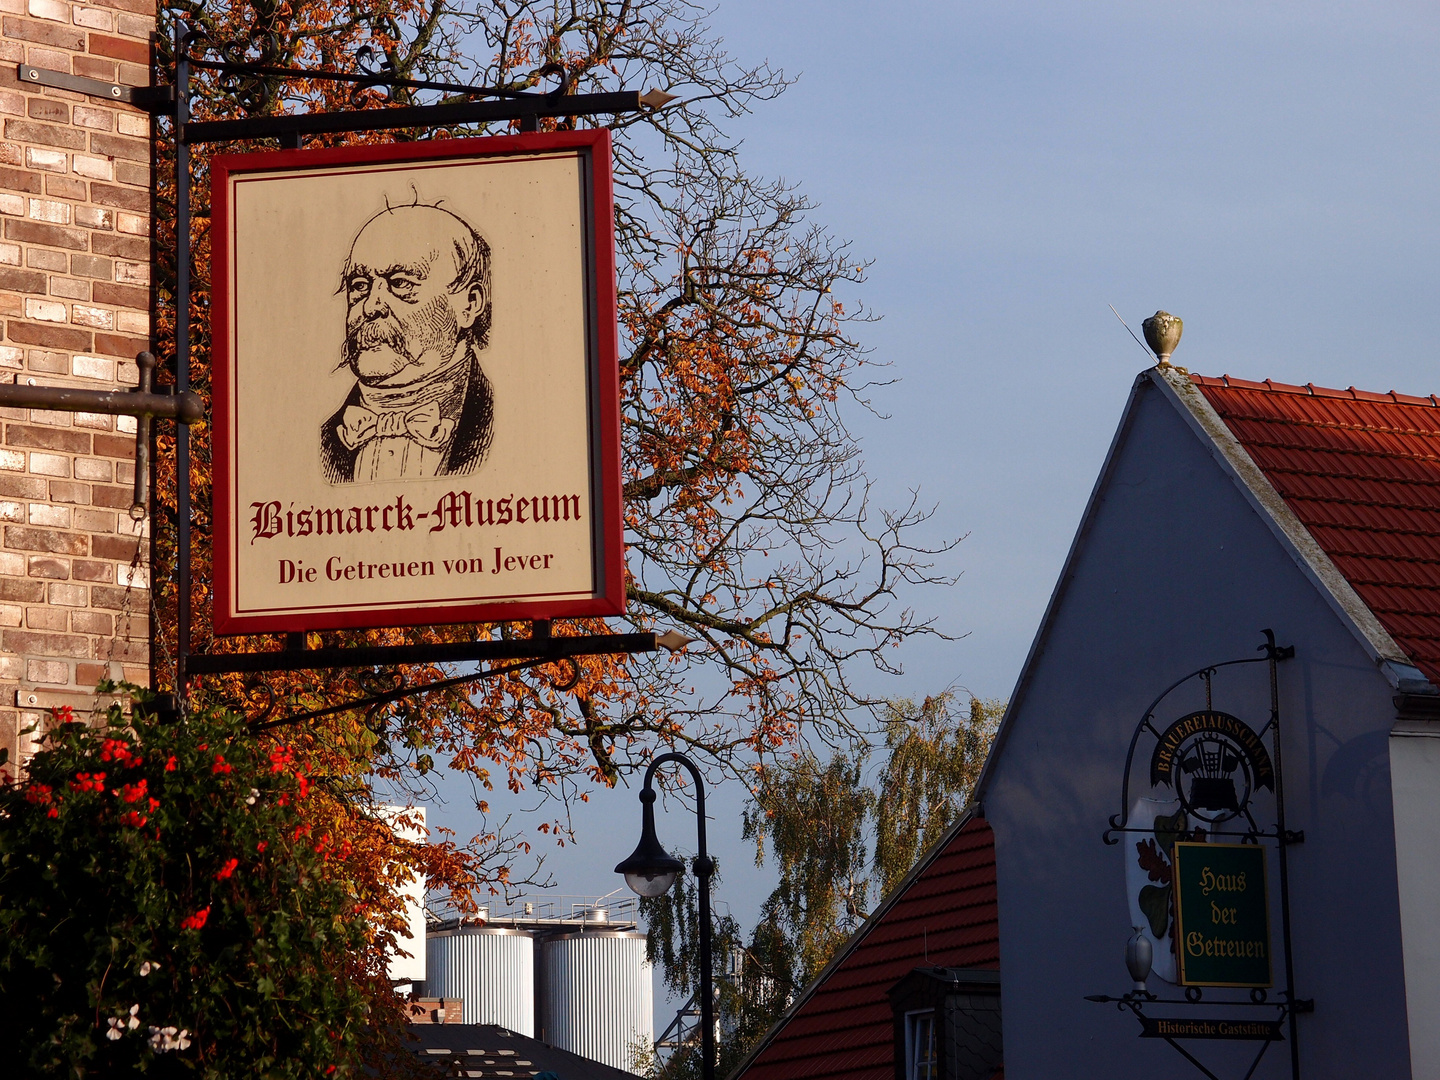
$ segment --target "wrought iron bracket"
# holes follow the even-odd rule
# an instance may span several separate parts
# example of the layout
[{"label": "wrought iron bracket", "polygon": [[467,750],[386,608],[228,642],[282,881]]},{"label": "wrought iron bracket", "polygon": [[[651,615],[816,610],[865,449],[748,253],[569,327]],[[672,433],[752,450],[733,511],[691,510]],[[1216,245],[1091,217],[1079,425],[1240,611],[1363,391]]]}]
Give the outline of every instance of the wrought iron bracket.
[{"label": "wrought iron bracket", "polygon": [[186,669],[188,675],[246,673],[380,667],[426,663],[430,664],[504,660],[524,660],[540,663],[587,655],[653,652],[658,647],[655,633],[642,633],[556,637],[537,635],[532,638],[454,643],[317,649],[289,648],[275,652],[224,654],[190,654]]},{"label": "wrought iron bracket", "polygon": [[153,418],[170,419],[188,427],[204,417],[204,401],[196,394],[188,390],[178,394],[156,392],[153,386],[153,375],[157,363],[152,353],[142,352],[136,356],[140,384],[133,390],[99,391],[50,385],[0,384],[0,407],[26,408],[114,415],[137,416],[135,480],[131,516],[137,520],[145,516],[148,507],[150,423]]},{"label": "wrought iron bracket", "polygon": [[34,85],[67,90],[98,98],[126,103],[151,113],[167,111],[174,101],[173,86],[133,86],[80,76],[20,63],[17,67],[17,75],[22,85]]}]

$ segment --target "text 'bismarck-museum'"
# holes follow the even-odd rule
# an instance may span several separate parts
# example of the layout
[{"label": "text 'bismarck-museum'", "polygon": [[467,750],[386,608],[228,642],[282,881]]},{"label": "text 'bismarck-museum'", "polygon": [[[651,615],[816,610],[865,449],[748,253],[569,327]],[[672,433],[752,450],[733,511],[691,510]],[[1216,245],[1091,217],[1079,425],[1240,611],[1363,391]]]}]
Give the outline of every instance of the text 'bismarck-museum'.
[{"label": "text 'bismarck-museum'", "polygon": [[409,531],[416,528],[416,522],[431,522],[428,532],[440,532],[448,528],[526,524],[581,520],[580,495],[516,497],[512,494],[498,500],[474,498],[467,492],[449,492],[438,500],[434,510],[416,514],[412,505],[401,495],[392,504],[333,508],[307,507],[303,509],[284,508],[279,500],[251,503],[252,543],[259,539],[371,532]]}]

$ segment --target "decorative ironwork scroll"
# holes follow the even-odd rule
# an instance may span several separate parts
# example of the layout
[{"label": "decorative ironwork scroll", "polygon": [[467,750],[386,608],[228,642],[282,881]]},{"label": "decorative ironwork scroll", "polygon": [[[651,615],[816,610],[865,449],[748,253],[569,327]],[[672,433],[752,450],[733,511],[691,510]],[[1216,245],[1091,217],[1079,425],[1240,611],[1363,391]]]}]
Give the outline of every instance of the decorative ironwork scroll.
[{"label": "decorative ironwork scroll", "polygon": [[[1112,847],[1128,836],[1140,837],[1136,849],[1154,884],[1139,889],[1139,908],[1148,925],[1137,928],[1128,957],[1136,989],[1120,996],[1092,995],[1086,999],[1132,1012],[1141,1024],[1141,1037],[1164,1039],[1210,1080],[1221,1080],[1181,1040],[1257,1041],[1261,1044],[1242,1080],[1251,1078],[1272,1042],[1288,1042],[1292,1080],[1300,1078],[1296,1015],[1314,1011],[1314,1002],[1295,995],[1287,859],[1287,848],[1304,840],[1303,832],[1287,829],[1285,813],[1277,665],[1295,655],[1293,646],[1277,646],[1273,632],[1267,628],[1257,656],[1228,660],[1198,669],[1168,685],[1147,708],[1130,739],[1122,781],[1120,813],[1112,816],[1101,839]],[[1238,717],[1214,707],[1214,679],[1223,668],[1267,664],[1270,696],[1268,720],[1257,730]],[[1251,882],[1258,861],[1242,849],[1274,843],[1278,862],[1284,985],[1276,1001],[1266,992],[1271,968],[1263,854],[1258,860],[1260,882]],[[1153,739],[1146,775],[1151,790],[1169,788],[1179,809],[1169,815],[1154,810],[1154,820],[1140,826],[1133,818],[1132,777],[1143,738]],[[1178,964],[1171,981],[1185,985],[1183,998],[1161,998],[1146,988],[1153,955],[1150,936],[1196,953],[1189,965]],[[1219,932],[1183,934],[1176,926],[1182,887],[1203,893]],[[1196,680],[1203,682],[1206,705],[1161,728],[1155,714],[1172,693]],[[1211,879],[1181,882],[1175,851],[1183,846],[1188,864],[1208,844],[1217,855],[1196,873],[1210,872]],[[1205,1000],[1205,987],[1251,985],[1249,1000]],[[1251,804],[1261,789],[1273,792],[1274,824],[1261,825]],[[1272,1018],[1245,1019],[1214,1015],[1217,1008],[1273,1010]],[[1156,1006],[1196,1010],[1189,1015],[1157,1015]],[[1199,895],[1189,900],[1192,918]]]}]

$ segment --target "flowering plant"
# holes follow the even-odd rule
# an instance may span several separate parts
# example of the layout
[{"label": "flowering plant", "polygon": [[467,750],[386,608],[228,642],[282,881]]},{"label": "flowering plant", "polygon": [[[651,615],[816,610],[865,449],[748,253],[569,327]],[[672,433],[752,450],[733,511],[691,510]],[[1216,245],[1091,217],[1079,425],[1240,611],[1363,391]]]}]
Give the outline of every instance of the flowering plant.
[{"label": "flowering plant", "polygon": [[380,1035],[398,1030],[400,1012],[390,1008],[372,920],[333,845],[316,839],[309,808],[323,782],[307,775],[284,742],[254,737],[238,714],[213,707],[168,724],[146,708],[148,694],[131,686],[136,705],[129,719],[115,705],[98,728],[79,723],[67,710],[57,711],[22,779],[11,764],[0,767],[0,1047],[31,1075],[98,1076],[137,1071],[204,1077],[321,1077],[352,1072]]}]

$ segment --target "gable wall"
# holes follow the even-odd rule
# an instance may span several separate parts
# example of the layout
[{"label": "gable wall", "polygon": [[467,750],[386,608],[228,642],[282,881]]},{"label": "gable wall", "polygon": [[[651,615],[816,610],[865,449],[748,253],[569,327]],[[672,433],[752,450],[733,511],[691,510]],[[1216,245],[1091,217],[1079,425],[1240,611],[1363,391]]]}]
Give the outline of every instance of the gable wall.
[{"label": "gable wall", "polygon": [[[1389,685],[1161,392],[1142,379],[1128,435],[1117,449],[1110,474],[1013,705],[981,798],[996,835],[1007,1078],[1177,1076],[1192,1068],[1161,1040],[1140,1040],[1135,1018],[1082,998],[1129,989],[1122,956],[1129,932],[1122,847],[1105,847],[1099,836],[1119,808],[1122,771],[1130,736],[1153,697],[1176,679],[1207,663],[1253,654],[1266,626],[1298,651],[1280,670],[1288,825],[1307,834],[1290,855],[1297,992],[1317,1000],[1317,1013],[1300,1018],[1303,1073],[1307,1078],[1409,1076],[1387,744],[1394,713]],[[1261,726],[1269,710],[1265,665],[1254,665],[1216,678],[1214,705]],[[1189,1044],[1219,1073],[1248,1059],[1242,1048],[1217,1043]],[[1199,687],[1169,698],[1156,719],[1162,726],[1205,704]],[[1289,1075],[1283,1046],[1271,1050],[1257,1077]],[[1278,902],[1277,862],[1271,857],[1271,897]],[[1271,919],[1278,948],[1280,917],[1276,901]],[[1256,805],[1272,821],[1266,798]]]}]

